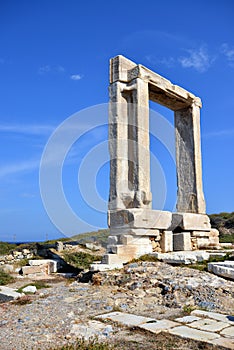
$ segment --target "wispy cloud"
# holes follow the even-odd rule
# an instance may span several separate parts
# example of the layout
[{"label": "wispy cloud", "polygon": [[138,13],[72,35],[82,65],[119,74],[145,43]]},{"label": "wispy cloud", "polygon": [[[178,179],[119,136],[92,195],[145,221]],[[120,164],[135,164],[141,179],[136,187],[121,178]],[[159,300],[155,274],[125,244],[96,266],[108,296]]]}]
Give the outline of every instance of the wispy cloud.
[{"label": "wispy cloud", "polygon": [[5,62],[5,60],[4,59],[0,57],[0,64],[4,64]]},{"label": "wispy cloud", "polygon": [[234,67],[234,47],[230,47],[227,43],[225,43],[221,45],[221,53],[223,53],[227,59],[230,66],[233,67]]},{"label": "wispy cloud", "polygon": [[222,130],[212,131],[205,133],[202,135],[204,138],[219,137],[224,137],[222,136],[227,137],[234,136],[234,129],[224,129]]},{"label": "wispy cloud", "polygon": [[46,65],[39,67],[38,73],[42,75],[50,73],[63,73],[67,70],[61,65]]},{"label": "wispy cloud", "polygon": [[178,62],[180,63],[183,68],[193,68],[196,70],[201,73],[207,71],[213,63],[215,59],[215,57],[210,55],[207,50],[204,46],[199,47],[201,48],[195,49],[187,49],[187,56],[183,56],[178,58]]},{"label": "wispy cloud", "polygon": [[80,80],[84,77],[82,75],[78,74],[74,74],[70,76],[70,79],[76,81]]},{"label": "wispy cloud", "polygon": [[26,124],[4,124],[0,124],[0,134],[1,132],[16,133],[24,134],[41,135],[47,135],[51,133],[55,128],[55,126],[51,125],[46,125]]},{"label": "wispy cloud", "polygon": [[13,174],[31,171],[37,169],[39,166],[39,160],[31,160],[23,162],[10,164],[0,167],[0,178],[2,178]]},{"label": "wispy cloud", "polygon": [[176,63],[177,63],[175,58],[174,57],[170,57],[166,58],[167,57],[157,58],[153,55],[148,55],[145,57],[147,61],[151,64],[155,65],[157,64],[161,64],[169,68],[170,68],[174,67]]}]

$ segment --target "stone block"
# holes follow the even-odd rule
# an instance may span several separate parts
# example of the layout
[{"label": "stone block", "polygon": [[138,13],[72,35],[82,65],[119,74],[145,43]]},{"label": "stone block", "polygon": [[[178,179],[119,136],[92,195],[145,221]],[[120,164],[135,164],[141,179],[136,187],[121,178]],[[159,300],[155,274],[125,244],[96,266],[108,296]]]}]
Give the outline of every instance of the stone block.
[{"label": "stone block", "polygon": [[148,322],[156,322],[156,320],[152,318],[142,316],[138,316],[133,314],[129,314],[121,312],[112,312],[110,313],[97,316],[96,317],[96,318],[101,319],[110,320],[114,322],[116,322],[129,327],[130,326],[138,326],[142,324],[144,324]]},{"label": "stone block", "polygon": [[121,235],[120,238],[120,243],[122,243],[124,245],[134,244],[135,245],[146,245],[150,244],[149,238],[146,235],[146,237],[127,235]]},{"label": "stone block", "polygon": [[38,266],[47,265],[47,272],[48,274],[52,273],[56,273],[58,268],[58,262],[56,260],[48,259],[39,259],[35,260],[29,260],[29,265],[32,266]]},{"label": "stone block", "polygon": [[15,290],[9,287],[4,286],[0,286],[0,302],[5,302],[17,299],[24,295],[24,294],[16,292]]},{"label": "stone block", "polygon": [[179,336],[183,338],[187,338],[200,341],[209,341],[218,338],[220,338],[220,335],[216,333],[199,330],[191,328],[187,326],[181,326],[171,329],[167,330],[170,334]]},{"label": "stone block", "polygon": [[163,231],[161,238],[161,239],[160,243],[162,251],[164,253],[173,251],[173,232],[171,231]]},{"label": "stone block", "polygon": [[221,337],[220,338],[213,340],[212,343],[213,344],[225,349],[232,349],[234,350],[234,339],[227,338]]},{"label": "stone block", "polygon": [[118,243],[118,237],[116,236],[109,236],[108,239],[108,245],[114,245]]},{"label": "stone block", "polygon": [[230,327],[224,329],[219,333],[223,336],[226,337],[233,338],[234,341],[234,326],[228,326]]},{"label": "stone block", "polygon": [[175,321],[183,323],[190,323],[201,319],[200,317],[194,316],[188,315],[190,316],[186,316],[175,319]]},{"label": "stone block", "polygon": [[190,232],[183,232],[179,233],[174,233],[173,236],[173,250],[176,251],[188,251],[192,250],[191,241],[191,237]]},{"label": "stone block", "polygon": [[121,264],[122,262],[122,261],[118,255],[116,254],[104,254],[102,258],[102,259],[101,263],[104,264],[111,264],[109,265],[117,264]]},{"label": "stone block", "polygon": [[122,263],[108,264],[104,264],[100,262],[94,262],[94,263],[90,265],[90,271],[105,271],[119,269],[123,268],[123,264]]},{"label": "stone block", "polygon": [[191,315],[201,317],[209,317],[209,318],[224,322],[229,324],[232,325],[234,324],[234,316],[212,312],[200,310],[195,310],[191,312]]},{"label": "stone block", "polygon": [[210,233],[210,237],[219,237],[219,231],[217,229],[211,228]]},{"label": "stone block", "polygon": [[218,332],[225,328],[229,326],[229,324],[224,322],[208,318],[204,318],[193,322],[189,324],[190,327],[206,331],[217,332]]},{"label": "stone block", "polygon": [[210,236],[210,231],[192,231],[191,234],[192,237],[197,237],[201,238],[199,237],[205,238],[209,238]]},{"label": "stone block", "polygon": [[23,275],[35,274],[39,274],[43,273],[44,274],[48,274],[48,268],[47,264],[43,264],[45,265],[35,266],[24,266],[22,267],[22,271]]},{"label": "stone block", "polygon": [[161,253],[154,253],[154,257],[155,255],[161,261],[173,264],[191,264],[209,259],[209,253],[202,251],[179,251],[181,252]]},{"label": "stone block", "polygon": [[177,227],[181,228],[182,230],[197,231],[210,231],[211,227],[209,218],[208,216],[204,214],[184,213],[173,213],[172,216],[172,225],[171,229],[174,231]]},{"label": "stone block", "polygon": [[167,330],[174,327],[180,325],[178,324],[180,323],[165,319],[160,320],[155,322],[146,323],[139,325],[140,326],[138,327],[151,332],[157,334],[164,330]]},{"label": "stone block", "polygon": [[224,261],[226,262],[208,263],[208,271],[220,276],[228,278],[234,280],[234,261]]},{"label": "stone block", "polygon": [[110,227],[128,228],[149,229],[162,229],[167,230],[171,225],[172,213],[164,211],[145,209],[135,208],[137,209],[130,209],[114,211],[108,211],[109,219],[109,223]]},{"label": "stone block", "polygon": [[111,227],[110,230],[110,234],[113,235],[119,236],[124,235],[143,236],[153,236],[158,238],[159,240],[160,238],[160,231],[157,229],[153,229],[137,228],[133,228],[125,227],[117,228]]}]

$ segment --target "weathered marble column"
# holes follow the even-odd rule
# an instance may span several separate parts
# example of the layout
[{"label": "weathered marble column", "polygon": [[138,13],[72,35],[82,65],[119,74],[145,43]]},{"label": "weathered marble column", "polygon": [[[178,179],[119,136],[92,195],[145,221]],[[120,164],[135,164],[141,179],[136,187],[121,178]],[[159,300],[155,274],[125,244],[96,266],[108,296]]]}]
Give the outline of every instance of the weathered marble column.
[{"label": "weathered marble column", "polygon": [[136,152],[136,156],[137,170],[136,168],[137,186],[135,196],[135,207],[152,208],[152,195],[150,189],[150,156],[149,133],[149,92],[148,83],[141,79],[137,78],[132,82],[135,86],[133,93],[133,115],[135,119],[136,125]]},{"label": "weathered marble column", "polygon": [[200,112],[201,102],[198,97],[189,107],[175,111],[175,121],[176,143],[176,155],[177,177],[177,184],[178,188],[177,199],[177,212],[205,214],[206,209],[203,191],[202,180],[201,144],[200,135]]},{"label": "weathered marble column", "polygon": [[128,184],[128,109],[128,103],[122,94],[123,88],[126,84],[119,82],[113,82],[109,88],[110,101],[109,110],[109,142],[110,164],[110,180],[109,203],[109,210],[122,209],[126,209],[127,202],[131,200],[131,193],[129,193]]}]

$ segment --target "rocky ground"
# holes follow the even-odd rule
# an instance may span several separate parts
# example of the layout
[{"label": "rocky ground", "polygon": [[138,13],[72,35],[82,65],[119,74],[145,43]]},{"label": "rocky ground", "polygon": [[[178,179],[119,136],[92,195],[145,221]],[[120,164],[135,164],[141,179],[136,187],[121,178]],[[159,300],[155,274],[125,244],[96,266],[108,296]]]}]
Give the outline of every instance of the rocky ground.
[{"label": "rocky ground", "polygon": [[[4,350],[39,349],[47,349],[51,347],[55,347],[68,342],[74,342],[78,336],[84,336],[100,334],[102,338],[112,342],[120,336],[123,342],[130,339],[129,332],[117,325],[101,329],[101,333],[96,331],[98,325],[92,320],[94,316],[113,311],[122,311],[139,315],[152,317],[158,319],[166,318],[173,319],[185,313],[189,313],[194,308],[199,308],[234,315],[234,282],[218,277],[207,272],[203,272],[186,267],[174,267],[161,262],[135,262],[125,266],[123,270],[119,270],[92,274],[88,273],[81,276],[80,280],[67,280],[57,275],[46,282],[51,287],[38,290],[35,295],[26,296],[21,300],[0,304],[0,349]],[[20,278],[11,287],[18,288],[30,282],[29,280]],[[139,339],[139,345],[147,340],[141,333],[131,334],[131,338]],[[180,344],[187,344],[186,350],[191,348],[185,341]],[[129,348],[124,346],[119,349]]]}]

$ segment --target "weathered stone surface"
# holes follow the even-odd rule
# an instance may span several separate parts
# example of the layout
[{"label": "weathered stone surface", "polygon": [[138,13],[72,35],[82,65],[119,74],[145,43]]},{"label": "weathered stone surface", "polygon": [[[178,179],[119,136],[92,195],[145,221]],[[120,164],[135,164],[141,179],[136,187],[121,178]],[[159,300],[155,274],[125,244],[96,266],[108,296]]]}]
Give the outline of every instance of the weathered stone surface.
[{"label": "weathered stone surface", "polygon": [[233,280],[234,280],[234,261],[223,261],[225,262],[209,263],[208,264],[208,271],[212,272],[217,275],[229,278]]},{"label": "weathered stone surface", "polygon": [[117,238],[119,236],[125,235],[140,236],[145,236],[149,237],[150,236],[154,236],[160,239],[160,230],[158,229],[140,228],[121,227],[116,227],[118,228],[112,227],[110,229],[111,237],[112,235],[115,236],[116,234]]},{"label": "weathered stone surface", "polygon": [[193,322],[189,324],[190,327],[206,331],[217,332],[218,332],[225,328],[229,326],[229,324],[221,321],[214,320],[214,319],[205,318]]},{"label": "weathered stone surface", "polygon": [[[120,55],[110,59],[110,78],[109,141],[110,163],[110,182],[108,222],[111,236],[126,236],[121,239],[109,239],[107,251],[122,256],[124,248],[118,245],[122,244],[127,247],[122,261],[126,262],[127,256],[132,258],[150,252],[149,244],[141,243],[142,249],[136,248],[134,257],[133,245],[141,245],[136,242],[130,243],[131,239],[128,235],[155,237],[150,241],[153,251],[163,252],[187,250],[210,247],[219,248],[218,233],[211,230],[209,219],[205,214],[206,210],[202,182],[202,176],[200,134],[200,117],[201,99],[145,67],[137,64]],[[159,103],[175,111],[177,182],[178,186],[177,199],[177,209],[179,213],[174,214],[164,211],[152,210],[152,196],[150,188],[150,160],[149,137],[149,99]],[[174,238],[174,245],[169,230],[177,234]],[[179,233],[182,231],[193,231],[191,240],[188,232]]]},{"label": "weathered stone surface", "polygon": [[162,229],[167,230],[171,225],[172,214],[170,212],[155,210],[142,209],[134,208],[136,209],[131,209],[115,211],[109,211],[109,225],[112,227],[116,227],[129,228],[127,227],[136,228],[143,228]]},{"label": "weathered stone surface", "polygon": [[210,223],[209,217],[207,215],[191,213],[173,213],[172,216],[172,227],[173,231],[176,227],[180,227],[182,230],[195,231],[199,230],[204,231],[210,231],[211,228]]},{"label": "weathered stone surface", "polygon": [[47,272],[48,274],[57,272],[58,264],[56,260],[48,259],[39,259],[37,260],[29,260],[29,265],[32,266],[39,266],[46,265],[47,267]]},{"label": "weathered stone surface", "polygon": [[9,287],[4,286],[0,286],[0,302],[4,302],[17,299],[21,297],[24,294],[16,292],[15,290]]},{"label": "weathered stone surface", "polygon": [[154,253],[154,254],[158,259],[163,261],[166,262],[174,264],[190,264],[203,261],[209,259],[209,253],[201,251],[190,251],[192,252],[183,251],[181,252],[161,253]]},{"label": "weathered stone surface", "polygon": [[157,320],[159,321],[146,323],[140,325],[139,328],[150,331],[150,332],[158,334],[159,333],[164,330],[167,330],[174,327],[180,325],[178,324],[180,323],[169,320],[163,319],[161,320]]},{"label": "weathered stone surface", "polygon": [[137,316],[133,314],[129,314],[121,312],[112,312],[110,313],[98,316],[97,317],[97,318],[102,319],[108,319],[114,322],[117,322],[127,326],[138,326],[145,323],[150,322],[156,321],[155,319],[141,316]]},{"label": "weathered stone surface", "polygon": [[123,264],[122,262],[118,263],[107,263],[95,262],[97,263],[92,263],[90,267],[90,271],[106,271],[119,269],[123,268]]},{"label": "weathered stone surface", "polygon": [[227,349],[234,349],[234,340],[222,337],[217,339],[216,339],[212,341],[212,344],[217,345],[223,347]]},{"label": "weathered stone surface", "polygon": [[161,239],[161,248],[163,253],[169,252],[173,251],[173,232],[171,231],[163,231]]},{"label": "weathered stone surface", "polygon": [[32,294],[36,293],[37,289],[36,286],[30,285],[28,286],[26,286],[26,287],[22,289],[23,293],[34,293]]},{"label": "weathered stone surface", "polygon": [[225,323],[227,323],[231,325],[234,325],[234,316],[229,315],[225,314],[221,314],[219,313],[206,311],[200,310],[195,310],[190,314],[200,317],[209,317],[209,318],[224,322]]},{"label": "weathered stone surface", "polygon": [[191,245],[191,237],[190,232],[182,232],[178,233],[174,233],[173,236],[173,250],[176,251],[191,251],[192,246]]},{"label": "weathered stone surface", "polygon": [[168,330],[169,333],[175,335],[185,338],[188,338],[201,341],[209,341],[218,338],[220,338],[220,335],[216,333],[193,329],[187,326],[180,326]]},{"label": "weathered stone surface", "polygon": [[233,338],[234,341],[234,326],[233,326],[231,327],[230,327],[223,329],[220,333],[222,336],[230,338]]},{"label": "weathered stone surface", "polygon": [[189,323],[200,320],[202,318],[195,316],[188,315],[190,316],[179,317],[181,318],[176,318],[175,321],[182,323]]}]

